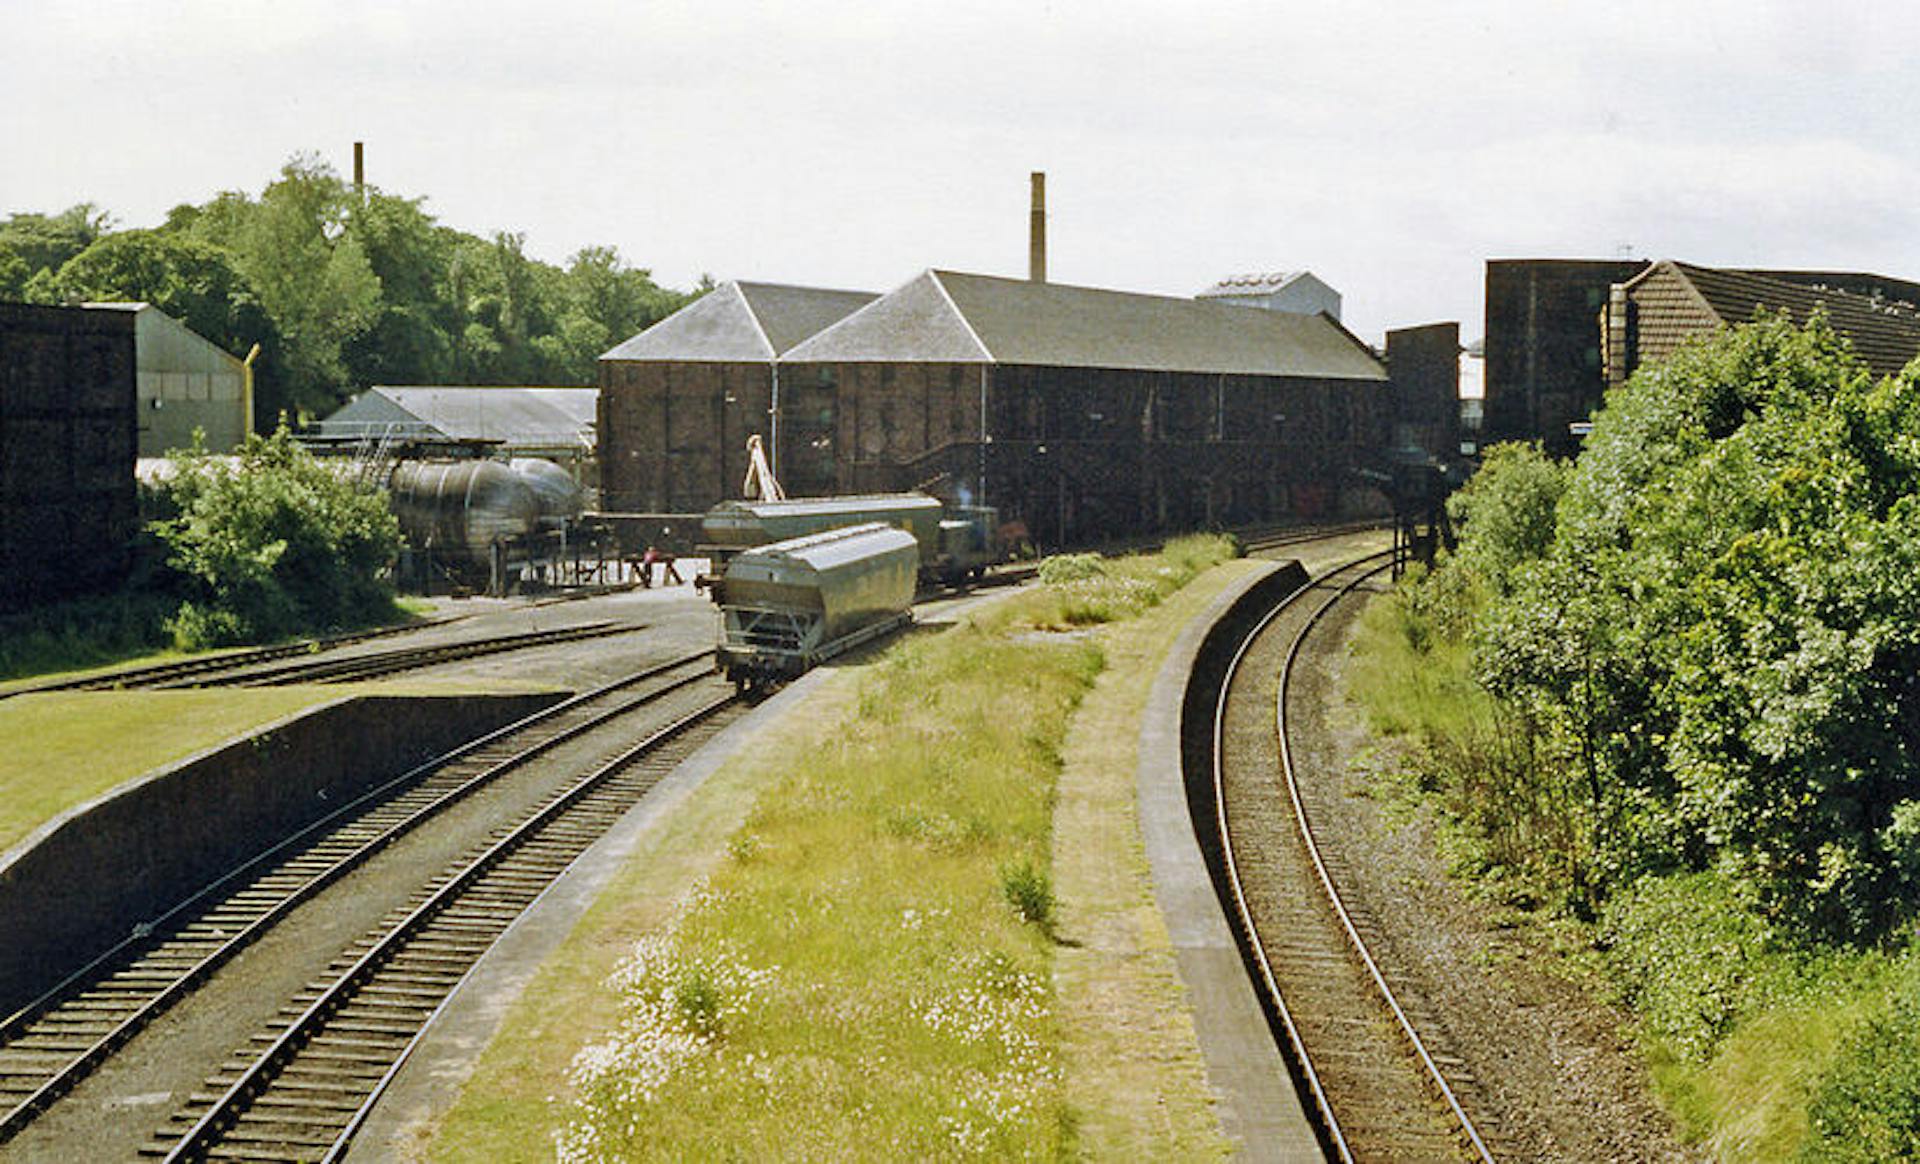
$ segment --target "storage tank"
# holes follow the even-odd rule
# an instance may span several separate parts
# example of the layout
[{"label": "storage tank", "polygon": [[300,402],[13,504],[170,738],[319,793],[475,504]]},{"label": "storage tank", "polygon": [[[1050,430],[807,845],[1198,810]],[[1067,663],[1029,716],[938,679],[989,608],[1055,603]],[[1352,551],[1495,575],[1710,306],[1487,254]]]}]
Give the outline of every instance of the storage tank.
[{"label": "storage tank", "polygon": [[495,540],[509,540],[533,532],[538,526],[542,506],[523,476],[499,461],[498,460],[401,461],[393,467],[388,486],[393,510],[407,539],[412,545],[464,557],[478,564],[487,564]]},{"label": "storage tank", "polygon": [[579,517],[584,508],[582,491],[569,473],[555,462],[542,458],[514,458],[507,464],[531,489],[539,505],[539,520],[543,523],[570,521]]},{"label": "storage tank", "polygon": [[907,620],[918,580],[919,550],[911,534],[883,523],[869,523],[747,549],[731,559],[713,597],[722,607],[723,622],[719,652],[719,665],[737,680],[792,675]]}]

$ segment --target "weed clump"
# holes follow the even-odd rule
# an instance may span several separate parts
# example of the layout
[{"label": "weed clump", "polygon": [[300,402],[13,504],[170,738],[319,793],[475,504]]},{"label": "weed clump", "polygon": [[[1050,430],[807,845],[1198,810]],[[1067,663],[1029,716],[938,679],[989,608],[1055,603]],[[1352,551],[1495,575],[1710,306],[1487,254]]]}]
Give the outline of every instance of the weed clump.
[{"label": "weed clump", "polygon": [[1055,900],[1049,875],[1045,869],[1037,867],[1031,860],[1024,860],[1001,868],[1000,875],[1000,887],[1003,896],[1013,907],[1023,921],[1040,927],[1043,931],[1051,932],[1054,920]]}]

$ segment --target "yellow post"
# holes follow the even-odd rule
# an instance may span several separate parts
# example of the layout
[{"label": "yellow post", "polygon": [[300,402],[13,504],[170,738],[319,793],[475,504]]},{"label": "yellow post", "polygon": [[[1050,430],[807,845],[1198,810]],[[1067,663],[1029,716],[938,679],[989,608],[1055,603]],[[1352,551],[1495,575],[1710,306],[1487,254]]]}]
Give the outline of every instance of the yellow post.
[{"label": "yellow post", "polygon": [[254,343],[243,361],[243,423],[242,442],[254,432],[254,380],[253,365],[261,349],[259,343]]}]

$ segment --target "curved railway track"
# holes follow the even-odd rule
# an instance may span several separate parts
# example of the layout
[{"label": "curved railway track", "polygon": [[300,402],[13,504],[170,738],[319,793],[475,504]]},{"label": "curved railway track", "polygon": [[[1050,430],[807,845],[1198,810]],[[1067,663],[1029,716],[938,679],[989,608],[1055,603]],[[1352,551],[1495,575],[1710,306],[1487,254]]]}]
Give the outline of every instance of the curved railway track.
[{"label": "curved railway track", "polygon": [[387,847],[465,799],[568,741],[629,715],[666,711],[683,734],[689,697],[706,717],[732,694],[712,672],[712,651],[701,651],[641,671],[569,699],[399,775],[236,869],[78,971],[36,1001],[0,1021],[0,1144],[15,1135],[52,1102],[94,1070],[128,1040],[300,906]]},{"label": "curved railway track", "polygon": [[338,1159],[433,1017],[491,945],[576,859],[741,703],[725,689],[559,791],[527,818],[502,830],[491,844],[423,889],[396,917],[349,948],[322,978],[284,1008],[274,1029],[261,1032],[141,1151],[171,1161],[225,1159],[305,1161]]},{"label": "curved railway track", "polygon": [[1377,929],[1369,916],[1342,898],[1337,869],[1315,826],[1328,797],[1339,795],[1297,764],[1288,739],[1289,689],[1307,637],[1339,600],[1390,566],[1376,553],[1337,568],[1277,606],[1242,642],[1228,668],[1214,711],[1214,794],[1227,904],[1255,970],[1256,986],[1277,1022],[1332,1157],[1342,1161],[1495,1159],[1460,1093],[1473,1087],[1459,1063],[1431,1047],[1432,1025],[1410,1002],[1402,1002],[1372,948]]}]

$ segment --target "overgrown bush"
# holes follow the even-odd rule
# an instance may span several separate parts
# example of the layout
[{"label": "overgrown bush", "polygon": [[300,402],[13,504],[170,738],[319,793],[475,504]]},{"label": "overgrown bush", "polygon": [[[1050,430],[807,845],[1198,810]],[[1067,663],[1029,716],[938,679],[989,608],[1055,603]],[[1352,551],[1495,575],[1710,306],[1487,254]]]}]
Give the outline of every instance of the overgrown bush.
[{"label": "overgrown bush", "polygon": [[1819,1085],[1808,1113],[1809,1134],[1799,1158],[1805,1161],[1826,1164],[1920,1159],[1920,968],[1910,961],[1895,987],[1895,997],[1883,1014],[1860,1025],[1844,1043],[1838,1061]]},{"label": "overgrown bush", "polygon": [[233,461],[209,456],[199,447],[182,454],[165,493],[177,516],[154,522],[152,528],[170,549],[168,563],[188,578],[193,593],[168,624],[178,644],[186,649],[263,640],[299,632],[363,624],[395,615],[391,585],[384,577],[400,545],[397,523],[380,495],[330,471],[304,451],[284,426],[271,437],[250,436]]}]

